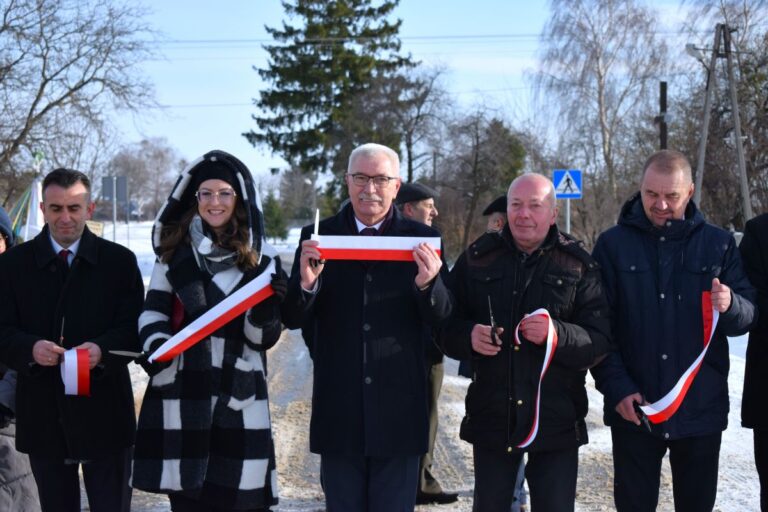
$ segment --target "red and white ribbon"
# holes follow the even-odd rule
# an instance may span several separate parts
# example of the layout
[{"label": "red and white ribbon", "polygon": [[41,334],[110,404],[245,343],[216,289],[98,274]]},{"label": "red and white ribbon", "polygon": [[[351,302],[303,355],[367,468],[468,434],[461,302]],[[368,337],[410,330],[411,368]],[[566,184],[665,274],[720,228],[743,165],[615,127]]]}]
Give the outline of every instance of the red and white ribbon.
[{"label": "red and white ribbon", "polygon": [[149,356],[148,361],[153,362],[169,361],[249,309],[274,294],[271,284],[271,276],[275,271],[274,260],[262,273],[185,327],[164,343]]},{"label": "red and white ribbon", "polygon": [[719,312],[713,308],[711,301],[711,292],[706,291],[702,293],[702,309],[704,332],[704,346],[702,351],[680,378],[676,384],[664,397],[652,404],[639,406],[650,422],[657,424],[667,420],[676,412],[684,399],[695,377],[698,372],[709,347],[719,319]]},{"label": "red and white ribbon", "polygon": [[[525,315],[523,319],[533,316],[539,315],[547,318],[548,326],[544,360],[540,374],[535,402],[534,416],[532,426],[527,436],[521,443],[516,446],[519,448],[526,448],[533,442],[538,432],[539,422],[539,415],[541,396],[541,383],[554,356],[558,341],[557,333],[549,313],[546,309],[540,308],[530,313]],[[514,335],[515,345],[521,345],[521,341],[518,333],[522,320],[515,328]]]},{"label": "red and white ribbon", "polygon": [[90,382],[89,353],[87,349],[71,349],[64,352],[62,356],[62,361],[60,369],[66,395],[90,396]]},{"label": "red and white ribbon", "polygon": [[321,258],[325,260],[369,260],[392,261],[414,261],[413,254],[414,248],[421,243],[428,243],[439,255],[441,245],[439,237],[404,237],[382,236],[349,236],[313,235],[311,239],[320,241],[318,248],[321,254]]}]

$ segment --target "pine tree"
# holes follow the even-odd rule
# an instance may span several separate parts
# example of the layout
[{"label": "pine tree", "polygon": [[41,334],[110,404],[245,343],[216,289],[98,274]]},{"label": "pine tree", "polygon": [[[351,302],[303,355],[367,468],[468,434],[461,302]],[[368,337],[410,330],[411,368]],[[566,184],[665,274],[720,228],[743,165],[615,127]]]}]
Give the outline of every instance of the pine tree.
[{"label": "pine tree", "polygon": [[286,238],[288,234],[286,221],[283,215],[283,211],[279,202],[271,191],[265,199],[263,207],[264,224],[266,235],[274,240]]},{"label": "pine tree", "polygon": [[293,26],[284,21],[282,28],[265,27],[278,44],[264,46],[270,56],[268,67],[256,70],[269,85],[255,102],[260,112],[252,116],[258,128],[243,134],[252,145],[264,144],[295,167],[305,172],[321,173],[330,170],[341,172],[346,168],[346,158],[353,147],[369,140],[359,140],[361,136],[344,129],[345,116],[354,98],[368,89],[375,79],[389,76],[414,65],[409,56],[401,56],[398,32],[402,21],[391,22],[387,20],[400,0],[348,0],[284,0],[282,4],[287,14],[301,22]]}]

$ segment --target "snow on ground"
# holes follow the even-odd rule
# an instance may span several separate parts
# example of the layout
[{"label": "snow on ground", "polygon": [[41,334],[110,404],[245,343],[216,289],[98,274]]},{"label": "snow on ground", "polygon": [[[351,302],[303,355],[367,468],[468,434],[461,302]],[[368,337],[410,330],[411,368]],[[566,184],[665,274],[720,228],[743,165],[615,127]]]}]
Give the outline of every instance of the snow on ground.
[{"label": "snow on ground", "polygon": [[[269,382],[281,500],[276,511],[324,511],[323,495],[319,485],[319,457],[308,451],[308,428],[311,409],[311,361],[298,331],[286,331],[280,342],[269,354]],[[723,435],[716,511],[727,512],[738,510],[746,512],[759,510],[759,483],[753,462],[752,431],[740,427],[740,410],[744,368],[745,336],[731,342],[731,370],[729,376],[731,409],[728,428]],[[417,511],[470,511],[473,480],[471,446],[458,439],[459,424],[464,413],[464,399],[469,380],[457,376],[457,362],[447,359],[443,390],[440,400],[441,417],[435,456],[435,471],[446,489],[459,492],[460,502],[450,506],[419,506]],[[602,397],[595,389],[592,380],[588,377],[589,412],[587,417],[590,443],[581,449],[576,511],[591,512],[613,510],[612,493],[612,468],[610,431],[602,425]],[[128,226],[117,225],[117,241],[135,251],[146,286],[155,260],[151,245],[151,221]],[[132,510],[143,512],[157,512],[169,510],[165,497],[135,491]],[[660,511],[673,510],[669,462],[665,457],[659,506]],[[271,243],[282,253],[285,266],[290,266],[300,230],[292,229],[286,242]],[[140,368],[132,366],[132,375],[138,402],[148,379]],[[105,238],[112,240],[112,225],[107,223],[104,230]]]}]

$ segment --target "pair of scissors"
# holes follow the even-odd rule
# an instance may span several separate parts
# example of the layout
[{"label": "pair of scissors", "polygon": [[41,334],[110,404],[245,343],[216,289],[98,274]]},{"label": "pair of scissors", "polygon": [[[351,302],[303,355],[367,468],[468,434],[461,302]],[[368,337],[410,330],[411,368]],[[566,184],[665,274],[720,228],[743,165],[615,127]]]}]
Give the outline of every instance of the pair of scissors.
[{"label": "pair of scissors", "polygon": [[497,334],[497,325],[496,325],[492,310],[491,301],[490,295],[488,297],[489,316],[491,329],[491,339],[494,345],[501,346],[502,343],[500,339]]}]

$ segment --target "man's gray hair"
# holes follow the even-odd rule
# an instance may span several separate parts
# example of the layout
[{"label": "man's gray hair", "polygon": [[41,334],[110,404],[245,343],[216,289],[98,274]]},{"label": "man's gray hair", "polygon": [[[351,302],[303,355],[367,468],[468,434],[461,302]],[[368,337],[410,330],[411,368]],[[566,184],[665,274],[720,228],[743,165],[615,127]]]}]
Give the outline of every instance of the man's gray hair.
[{"label": "man's gray hair", "polygon": [[398,154],[392,149],[383,145],[375,143],[367,143],[355,148],[350,154],[348,164],[347,173],[351,173],[354,161],[360,157],[367,157],[369,158],[381,155],[385,156],[390,162],[394,175],[393,177],[399,177],[400,171],[400,162]]}]

